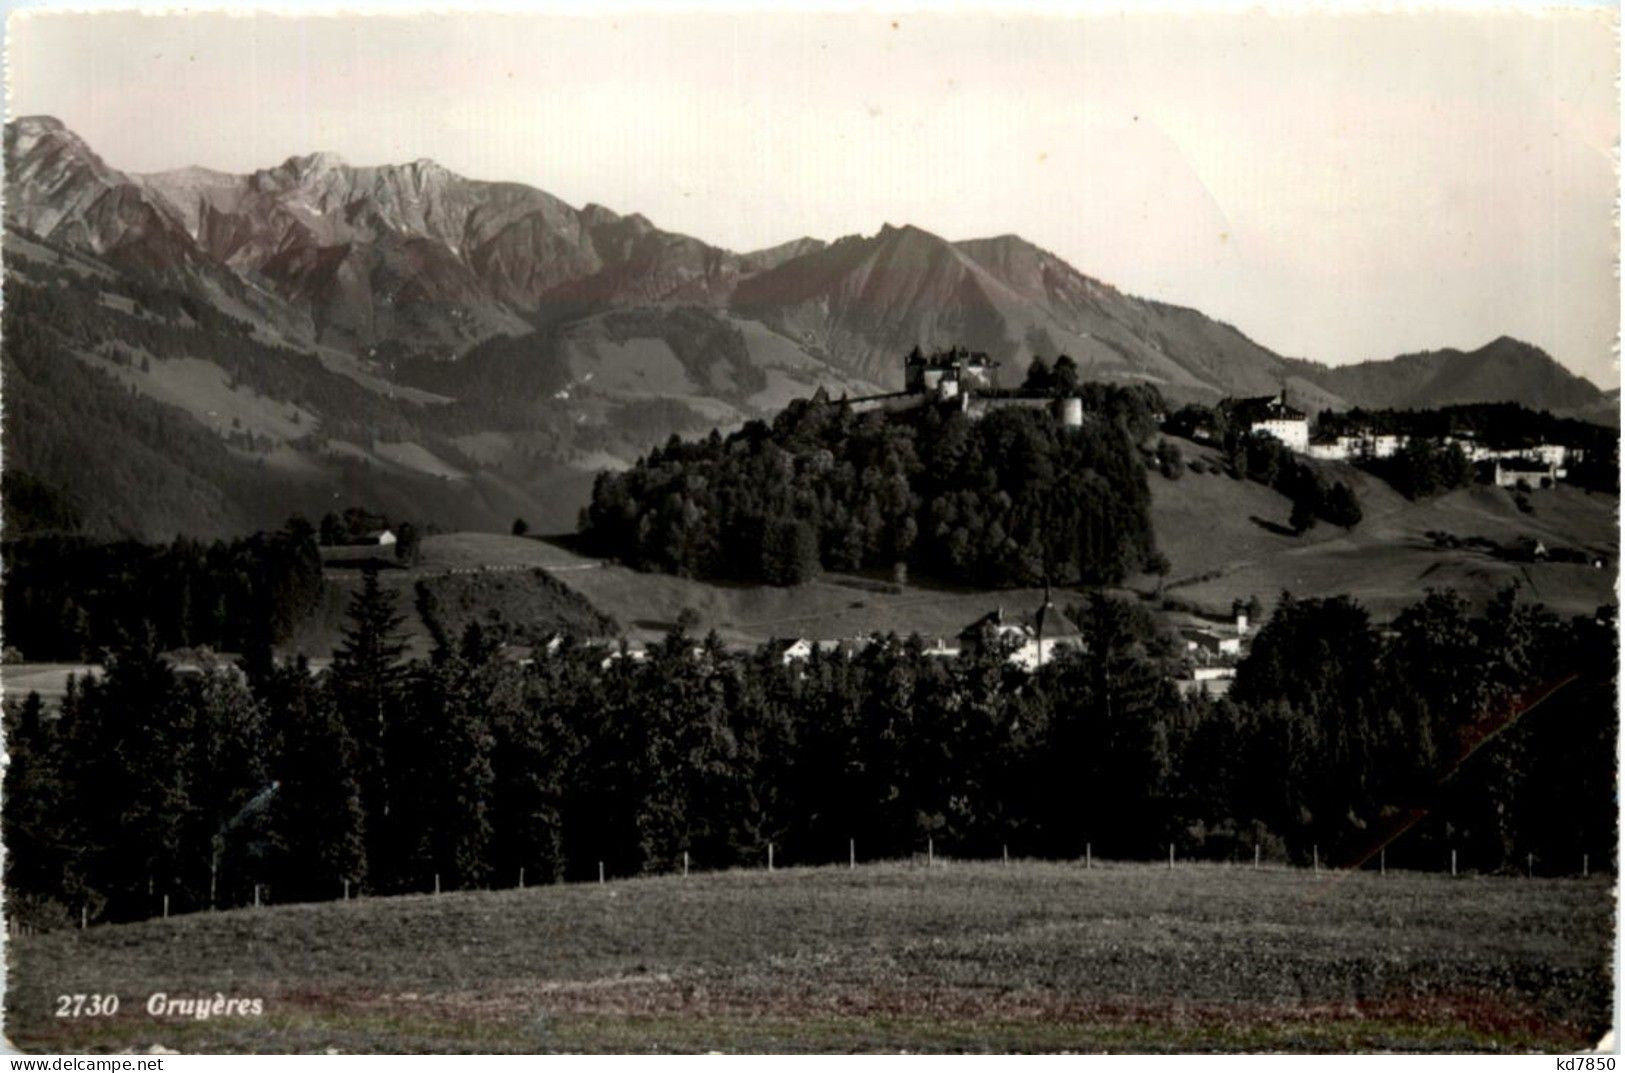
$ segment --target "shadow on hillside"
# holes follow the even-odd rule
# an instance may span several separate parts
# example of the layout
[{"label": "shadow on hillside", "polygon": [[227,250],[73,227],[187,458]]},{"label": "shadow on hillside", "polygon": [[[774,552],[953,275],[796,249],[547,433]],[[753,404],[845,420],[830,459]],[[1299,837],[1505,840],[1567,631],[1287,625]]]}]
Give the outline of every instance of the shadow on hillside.
[{"label": "shadow on hillside", "polygon": [[323,563],[324,568],[336,571],[353,571],[359,573],[368,570],[375,570],[383,573],[406,570],[407,565],[395,559],[376,556],[362,558],[326,558]]},{"label": "shadow on hillside", "polygon": [[1249,520],[1260,527],[1273,534],[1288,537],[1294,537],[1298,535],[1295,531],[1290,528],[1268,520],[1256,515],[1251,515]]},{"label": "shadow on hillside", "polygon": [[650,619],[637,619],[632,623],[637,628],[668,633],[677,630],[677,623],[673,621]]},{"label": "shadow on hillside", "polygon": [[573,531],[564,533],[550,534],[539,534],[535,533],[525,534],[526,538],[557,547],[573,554],[591,558],[598,558],[594,551],[588,547],[581,534]]}]

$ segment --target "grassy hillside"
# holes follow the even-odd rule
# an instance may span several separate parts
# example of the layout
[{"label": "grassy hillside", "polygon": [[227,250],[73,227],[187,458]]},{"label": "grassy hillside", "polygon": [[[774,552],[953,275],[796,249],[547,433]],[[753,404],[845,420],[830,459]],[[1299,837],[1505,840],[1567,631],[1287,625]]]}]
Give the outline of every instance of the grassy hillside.
[{"label": "grassy hillside", "polygon": [[[1209,865],[948,864],[927,870],[921,863],[747,872],[244,910],[16,938],[8,943],[7,1035],[29,1051],[149,1049],[313,1051],[1100,1050],[1466,1050],[1571,1051],[1593,1045],[1610,1022],[1611,881],[1322,873]],[[263,1016],[203,1020],[148,1016],[145,1002],[153,994],[261,997]],[[53,1018],[54,995],[116,992],[122,1007],[113,1018]]]},{"label": "grassy hillside", "polygon": [[[1152,474],[1153,520],[1158,543],[1173,565],[1165,584],[1169,595],[1221,613],[1234,598],[1257,594],[1268,606],[1284,588],[1302,597],[1351,593],[1375,613],[1388,614],[1419,599],[1427,588],[1453,588],[1475,602],[1516,581],[1525,596],[1567,614],[1585,613],[1612,599],[1618,563],[1618,499],[1565,486],[1529,494],[1532,513],[1520,512],[1511,491],[1479,485],[1413,503],[1384,483],[1342,463],[1323,463],[1329,477],[1354,484],[1365,516],[1352,532],[1322,523],[1301,537],[1284,531],[1291,512],[1290,500],[1258,484],[1215,474],[1188,473],[1174,481]],[[1605,557],[1606,569],[1567,563],[1515,563],[1469,548],[1438,550],[1428,532],[1447,532],[1459,538],[1482,537],[1507,546],[1527,535],[1552,546],[1577,548]],[[1214,453],[1179,440],[1185,458],[1211,459]],[[1142,578],[1135,587],[1150,590],[1154,580]]]},{"label": "grassy hillside", "polygon": [[448,563],[469,563],[483,558],[493,564],[541,565],[598,609],[617,620],[631,638],[651,640],[669,631],[684,608],[698,613],[700,632],[715,629],[725,640],[755,643],[774,637],[840,638],[895,631],[902,635],[917,632],[929,639],[954,638],[961,629],[997,606],[1021,615],[1035,610],[1043,600],[1041,589],[982,590],[908,584],[899,591],[874,579],[832,573],[800,586],[780,587],[706,581],[642,572],[574,553],[563,543],[490,534],[456,534],[433,553]]},{"label": "grassy hillside", "polygon": [[[570,573],[555,577],[548,567],[571,564],[575,558],[541,541],[487,533],[459,533],[424,537],[420,561],[409,569],[397,566],[389,549],[381,549],[379,582],[396,597],[396,607],[404,616],[410,654],[425,656],[432,646],[429,631],[416,609],[416,585],[423,581],[435,598],[443,624],[454,640],[472,620],[491,626],[511,625],[543,632],[557,630],[592,637],[618,634],[618,624],[567,583]],[[341,641],[349,599],[363,582],[356,549],[344,548],[327,552],[325,602],[316,615],[303,622],[283,648],[317,659],[327,658]]]}]

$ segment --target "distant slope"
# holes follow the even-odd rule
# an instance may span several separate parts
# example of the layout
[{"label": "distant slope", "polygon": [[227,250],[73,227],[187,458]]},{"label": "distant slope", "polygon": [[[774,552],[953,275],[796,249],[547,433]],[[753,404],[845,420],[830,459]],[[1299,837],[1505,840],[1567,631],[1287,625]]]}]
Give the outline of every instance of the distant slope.
[{"label": "distant slope", "polygon": [[[1565,486],[1531,494],[1532,514],[1520,512],[1509,490],[1479,485],[1412,503],[1379,480],[1342,463],[1323,463],[1329,477],[1350,482],[1361,501],[1365,518],[1350,532],[1322,523],[1298,538],[1283,532],[1290,514],[1290,500],[1260,485],[1213,473],[1187,473],[1175,481],[1151,474],[1152,516],[1160,547],[1171,562],[1166,595],[1220,614],[1236,599],[1255,595],[1270,607],[1284,590],[1301,597],[1349,594],[1380,617],[1414,603],[1427,588],[1454,589],[1472,601],[1484,601],[1506,585],[1518,585],[1522,596],[1564,614],[1587,614],[1614,598],[1619,549],[1617,498]],[[1483,537],[1507,546],[1525,536],[1603,556],[1608,567],[1552,562],[1520,564],[1468,548],[1437,550],[1427,533],[1440,530],[1460,538]],[[1177,441],[1186,458],[1216,459],[1213,453],[1184,440]],[[1152,590],[1155,581],[1144,579],[1137,587]]]},{"label": "distant slope", "polygon": [[740,282],[731,305],[738,314],[760,320],[812,352],[894,387],[902,381],[898,356],[917,345],[928,350],[961,344],[988,353],[1004,364],[1003,381],[1018,383],[1032,357],[1069,353],[1090,379],[1147,379],[1177,397],[1215,398],[1229,393],[1256,393],[1279,388],[1283,360],[1231,328],[1190,310],[1126,296],[1016,236],[952,243],[919,228],[887,226],[872,238],[853,236],[788,260]]},{"label": "distant slope", "polygon": [[1570,372],[1537,347],[1503,336],[1471,352],[1450,349],[1405,355],[1389,360],[1320,369],[1312,374],[1317,382],[1356,405],[1373,408],[1427,408],[1486,401],[1514,401],[1531,408],[1565,413],[1597,408],[1604,402],[1603,393],[1590,382]]}]

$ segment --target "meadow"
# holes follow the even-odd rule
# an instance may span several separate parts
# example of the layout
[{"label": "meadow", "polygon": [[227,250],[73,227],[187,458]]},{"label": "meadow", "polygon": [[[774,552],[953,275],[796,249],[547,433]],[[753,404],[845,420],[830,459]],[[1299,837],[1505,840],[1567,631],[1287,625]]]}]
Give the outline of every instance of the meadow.
[{"label": "meadow", "polygon": [[[1268,488],[1211,471],[1219,463],[1216,452],[1179,439],[1185,458],[1198,460],[1209,472],[1188,472],[1175,481],[1148,474],[1153,499],[1152,516],[1158,543],[1172,565],[1163,587],[1170,597],[1221,614],[1237,596],[1257,595],[1268,609],[1283,589],[1301,597],[1349,594],[1379,617],[1387,617],[1420,599],[1427,589],[1453,589],[1477,605],[1508,584],[1517,584],[1524,600],[1543,603],[1562,615],[1585,614],[1612,600],[1618,573],[1618,497],[1566,486],[1527,493],[1530,512],[1519,510],[1514,491],[1480,484],[1414,502],[1402,497],[1384,482],[1356,468],[1338,463],[1319,463],[1329,477],[1352,484],[1363,508],[1363,520],[1349,532],[1323,522],[1299,537],[1286,532],[1291,501]],[[1506,546],[1528,536],[1555,548],[1575,548],[1604,558],[1605,567],[1555,562],[1518,563],[1467,547],[1439,549],[1430,532],[1488,539]],[[1133,587],[1149,593],[1156,579],[1140,578]]]},{"label": "meadow", "polygon": [[[18,937],[8,941],[7,1037],[30,1052],[135,1050],[226,1051],[1412,1051],[1569,1052],[1594,1046],[1611,1022],[1613,879],[1320,871],[1218,864],[967,862],[941,860],[649,877],[596,883],[246,909]],[[149,995],[262,998],[264,1014],[205,1019],[148,1015]],[[58,994],[117,993],[120,1011],[113,1017],[54,1017]]]}]

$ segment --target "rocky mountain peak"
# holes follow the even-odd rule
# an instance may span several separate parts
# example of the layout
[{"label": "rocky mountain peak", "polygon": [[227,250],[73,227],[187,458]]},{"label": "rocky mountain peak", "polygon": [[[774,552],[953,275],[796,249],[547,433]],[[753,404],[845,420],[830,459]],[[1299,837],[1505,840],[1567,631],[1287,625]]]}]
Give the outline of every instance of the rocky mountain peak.
[{"label": "rocky mountain peak", "polygon": [[86,143],[57,119],[50,116],[28,116],[9,121],[5,127],[5,149],[8,166],[26,169],[31,162],[45,156],[51,157],[53,163],[84,164],[110,177],[115,175]]},{"label": "rocky mountain peak", "polygon": [[330,151],[320,151],[304,155],[290,157],[284,166],[299,176],[319,175],[346,167],[346,163],[340,154]]}]

